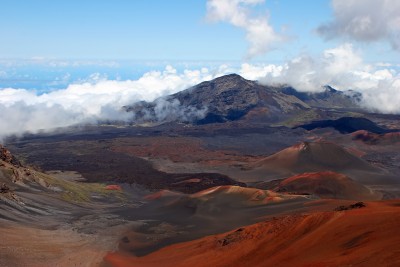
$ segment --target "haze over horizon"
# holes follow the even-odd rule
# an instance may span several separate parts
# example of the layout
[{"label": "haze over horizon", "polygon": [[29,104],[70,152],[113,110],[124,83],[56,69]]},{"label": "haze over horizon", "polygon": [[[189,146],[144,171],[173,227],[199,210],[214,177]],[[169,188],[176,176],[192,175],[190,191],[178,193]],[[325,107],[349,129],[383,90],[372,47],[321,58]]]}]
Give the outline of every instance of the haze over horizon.
[{"label": "haze over horizon", "polygon": [[84,1],[53,2],[44,0],[30,3],[23,1],[1,1],[2,5],[0,56],[0,136],[38,130],[110,119],[126,119],[127,114],[121,111],[122,106],[143,100],[150,101],[162,96],[180,91],[203,81],[231,73],[237,73],[247,79],[258,80],[264,84],[288,84],[300,91],[318,91],[326,84],[340,90],[355,90],[364,93],[363,105],[370,110],[386,113],[400,114],[399,52],[400,48],[400,2],[395,0],[342,1],[338,0],[316,2],[247,0],[214,0],[190,2],[174,1],[124,1],[112,2]]}]

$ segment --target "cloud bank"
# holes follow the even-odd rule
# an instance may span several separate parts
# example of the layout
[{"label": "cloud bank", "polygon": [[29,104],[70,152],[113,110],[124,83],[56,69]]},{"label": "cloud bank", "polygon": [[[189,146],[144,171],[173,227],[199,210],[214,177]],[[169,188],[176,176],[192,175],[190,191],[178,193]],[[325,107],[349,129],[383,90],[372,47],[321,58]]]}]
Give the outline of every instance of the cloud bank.
[{"label": "cloud bank", "polygon": [[[242,70],[249,70],[252,74],[257,73],[258,79],[262,84],[287,84],[295,88],[299,91],[310,92],[317,92],[322,90],[322,86],[329,85],[339,90],[353,90],[361,92],[363,96],[360,104],[364,107],[372,111],[387,113],[395,113],[400,114],[400,75],[398,66],[393,66],[389,64],[379,64],[371,65],[364,62],[359,52],[355,51],[351,44],[345,44],[335,48],[327,49],[318,57],[312,57],[309,55],[302,55],[282,65],[270,65],[259,67],[245,66]],[[243,73],[245,77],[247,73]]]},{"label": "cloud bank", "polygon": [[[46,130],[78,124],[87,123],[96,123],[97,121],[134,120],[135,114],[126,112],[123,106],[130,105],[138,101],[152,101],[160,97],[180,91],[198,83],[225,74],[227,66],[222,66],[214,71],[204,68],[196,70],[185,70],[179,74],[172,66],[168,66],[162,71],[149,71],[137,80],[109,80],[98,74],[91,75],[86,81],[70,84],[67,88],[44,94],[38,94],[33,90],[6,88],[0,90],[0,140],[6,136],[26,132],[35,133],[42,130]],[[189,116],[189,114],[201,116],[201,111],[194,110],[178,113],[179,103],[166,103],[159,99],[156,107],[155,120],[162,120],[171,116]]]},{"label": "cloud bank", "polygon": [[360,88],[358,83],[365,80],[358,76],[358,71],[367,71],[370,67],[363,64],[361,56],[356,52],[351,44],[346,44],[326,50],[318,57],[312,57],[306,54],[295,58],[286,63],[281,66],[275,66],[276,72],[271,72],[260,78],[261,82],[268,83],[289,84],[298,90],[312,92],[321,91],[323,85],[329,85],[342,90]]},{"label": "cloud bank", "polygon": [[332,6],[334,14],[334,20],[318,28],[318,33],[328,39],[339,37],[343,37],[362,42],[386,41],[390,43],[393,49],[400,51],[400,1],[396,0],[332,0]]},{"label": "cloud bank", "polygon": [[267,13],[265,16],[255,17],[251,15],[250,7],[266,2],[263,0],[208,0],[207,5],[207,13],[206,18],[212,22],[226,22],[231,24],[236,27],[243,29],[246,33],[246,39],[249,43],[249,47],[247,53],[247,58],[252,58],[256,56],[264,54],[274,48],[275,45],[283,40],[283,36],[277,33],[269,23]]}]

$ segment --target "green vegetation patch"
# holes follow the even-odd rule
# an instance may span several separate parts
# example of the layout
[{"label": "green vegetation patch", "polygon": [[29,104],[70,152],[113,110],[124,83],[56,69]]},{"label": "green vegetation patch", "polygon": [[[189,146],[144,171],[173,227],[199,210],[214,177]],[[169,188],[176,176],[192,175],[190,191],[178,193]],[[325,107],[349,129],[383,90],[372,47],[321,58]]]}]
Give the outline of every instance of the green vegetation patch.
[{"label": "green vegetation patch", "polygon": [[60,188],[62,191],[61,196],[63,200],[71,202],[90,202],[93,195],[98,195],[106,197],[116,197],[122,200],[124,195],[122,191],[111,190],[107,190],[105,184],[97,183],[84,183],[59,179],[43,173],[36,172],[35,174],[37,178],[41,179],[48,187],[53,187]]},{"label": "green vegetation patch", "polygon": [[320,115],[316,111],[312,109],[313,110],[302,111],[304,112],[299,112],[298,115],[291,117],[290,119],[275,125],[273,126],[279,126],[294,127],[320,118]]}]

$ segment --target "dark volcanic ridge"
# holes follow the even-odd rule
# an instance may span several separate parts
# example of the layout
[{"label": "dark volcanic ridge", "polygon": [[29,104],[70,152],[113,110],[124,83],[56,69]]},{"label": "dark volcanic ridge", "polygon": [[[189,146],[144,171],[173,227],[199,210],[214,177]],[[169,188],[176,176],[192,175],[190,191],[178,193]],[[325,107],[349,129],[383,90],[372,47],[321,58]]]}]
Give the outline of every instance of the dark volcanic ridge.
[{"label": "dark volcanic ridge", "polygon": [[360,93],[353,91],[346,91],[342,92],[335,89],[330,86],[324,86],[323,91],[319,92],[298,92],[295,88],[288,86],[290,87],[281,87],[280,91],[285,94],[294,96],[313,107],[320,108],[328,108],[347,109],[351,109],[360,108],[358,104],[362,96]]},{"label": "dark volcanic ridge", "polygon": [[364,118],[347,117],[343,117],[336,120],[327,120],[315,121],[311,123],[302,125],[295,127],[296,128],[303,128],[309,131],[319,128],[332,128],[344,134],[351,133],[358,131],[363,130],[376,134],[381,134],[400,131],[399,130],[389,129],[382,128],[372,121],[368,119]]}]

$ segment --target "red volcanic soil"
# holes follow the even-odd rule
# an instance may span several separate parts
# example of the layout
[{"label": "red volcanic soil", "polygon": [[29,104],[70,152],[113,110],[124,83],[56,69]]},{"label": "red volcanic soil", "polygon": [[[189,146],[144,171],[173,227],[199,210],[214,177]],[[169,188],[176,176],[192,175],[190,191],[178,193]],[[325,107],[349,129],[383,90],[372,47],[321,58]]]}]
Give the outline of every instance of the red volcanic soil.
[{"label": "red volcanic soil", "polygon": [[[203,212],[209,208],[211,210],[216,209],[217,207],[226,209],[253,206],[260,206],[281,203],[288,201],[293,202],[297,200],[302,201],[308,200],[303,196],[284,194],[279,193],[268,190],[263,190],[255,188],[249,188],[237,186],[226,185],[224,186],[217,186],[192,194],[185,194],[166,190],[162,190],[158,192],[145,196],[144,199],[149,200],[158,200],[165,201],[165,207],[173,205],[193,206],[197,204],[197,213]],[[282,212],[284,211],[284,207],[282,207]]]},{"label": "red volcanic soil", "polygon": [[120,185],[106,185],[105,189],[108,190],[113,190],[122,191],[122,189]]},{"label": "red volcanic soil", "polygon": [[170,267],[231,266],[310,266],[400,266],[400,226],[400,200],[395,201],[375,202],[367,202],[365,208],[354,209],[345,211],[317,212],[305,215],[290,215],[245,227],[223,234],[205,237],[197,240],[171,245],[141,258],[118,252],[109,253],[105,258],[105,266],[115,266]]},{"label": "red volcanic soil", "polygon": [[385,145],[395,144],[400,143],[400,132],[396,132],[383,134],[377,134],[369,132],[364,130],[353,132],[352,135],[353,140],[358,140],[363,142],[367,144],[374,145],[378,144]]},{"label": "red volcanic soil", "polygon": [[374,193],[365,186],[354,181],[352,179],[345,175],[329,171],[319,172],[305,173],[293,176],[283,180],[274,190],[278,192],[287,192],[299,194],[314,194],[322,198],[334,198],[358,200],[375,200],[380,199],[380,195]]},{"label": "red volcanic soil", "polygon": [[160,191],[150,194],[144,197],[145,200],[153,200],[160,199],[166,197],[174,197],[172,196],[180,197],[184,195],[183,193],[171,191],[169,190],[160,190]]}]

